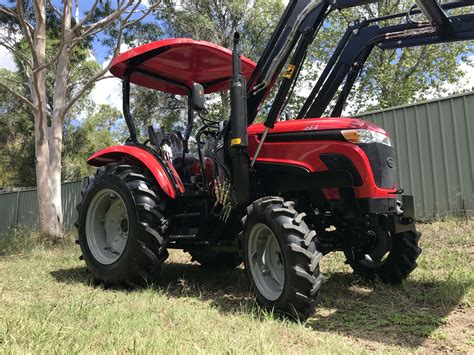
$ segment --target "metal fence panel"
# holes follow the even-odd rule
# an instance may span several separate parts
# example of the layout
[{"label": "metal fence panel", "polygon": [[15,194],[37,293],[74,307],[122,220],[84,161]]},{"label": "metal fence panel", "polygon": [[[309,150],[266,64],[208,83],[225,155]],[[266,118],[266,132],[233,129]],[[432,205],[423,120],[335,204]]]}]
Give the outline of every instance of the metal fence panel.
[{"label": "metal fence panel", "polygon": [[16,192],[6,193],[0,195],[0,233],[7,233],[12,225],[18,224],[18,202],[20,195],[20,191]]},{"label": "metal fence panel", "polygon": [[[38,204],[37,191],[34,189],[0,194],[0,234],[8,233],[16,224],[30,228],[37,228],[39,221]],[[62,184],[62,192],[63,226],[66,230],[72,229],[77,218],[77,212],[76,207],[80,200],[80,192],[82,185],[82,180],[80,181],[68,182]]]},{"label": "metal fence panel", "polygon": [[416,213],[418,218],[430,218],[452,214],[472,213],[474,209],[474,144],[471,139],[474,135],[472,116],[474,112],[474,92],[466,94],[453,96],[438,100],[393,108],[361,115],[360,118],[373,122],[383,127],[389,132],[396,147],[399,166],[399,186],[415,197]]},{"label": "metal fence panel", "polygon": [[35,228],[38,224],[39,220],[37,190],[31,190],[29,191],[24,191],[20,192],[20,195],[18,209],[18,216],[19,214],[18,224],[30,228]]},{"label": "metal fence panel", "polygon": [[64,228],[69,230],[73,228],[75,223],[77,219],[77,210],[76,208],[82,198],[80,193],[82,185],[82,181],[76,181],[62,184],[62,200],[63,220]]}]

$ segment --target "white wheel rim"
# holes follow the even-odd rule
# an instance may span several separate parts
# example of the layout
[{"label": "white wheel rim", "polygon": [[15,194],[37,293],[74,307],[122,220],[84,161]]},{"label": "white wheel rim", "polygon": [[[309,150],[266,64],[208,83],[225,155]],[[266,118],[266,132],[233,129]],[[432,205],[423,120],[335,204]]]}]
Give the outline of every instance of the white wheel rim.
[{"label": "white wheel rim", "polygon": [[124,201],[118,193],[111,189],[104,189],[96,193],[91,200],[86,217],[86,238],[91,254],[99,263],[107,265],[111,264],[118,260],[123,253],[127,243],[129,232],[129,220],[127,210]]},{"label": "white wheel rim", "polygon": [[249,267],[255,284],[258,289],[263,296],[270,301],[275,301],[281,296],[283,289],[285,280],[285,276],[282,252],[276,237],[269,227],[262,223],[258,223],[253,226],[249,233],[247,250]]}]

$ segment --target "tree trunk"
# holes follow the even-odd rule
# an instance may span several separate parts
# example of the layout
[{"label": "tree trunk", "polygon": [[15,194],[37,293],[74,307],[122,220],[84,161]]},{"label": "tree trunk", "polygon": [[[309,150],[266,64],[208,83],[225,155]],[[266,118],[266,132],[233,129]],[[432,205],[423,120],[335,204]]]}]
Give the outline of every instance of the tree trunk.
[{"label": "tree trunk", "polygon": [[61,196],[61,170],[62,166],[61,161],[63,130],[66,102],[69,63],[70,59],[69,50],[71,42],[71,29],[72,7],[72,0],[65,0],[64,3],[62,33],[62,39],[63,45],[61,48],[58,60],[55,79],[55,84],[53,100],[53,109],[52,116],[51,133],[49,137],[49,148],[50,176],[52,192],[52,197],[51,201],[54,205],[59,222],[62,226],[62,221],[63,217],[62,213]]},{"label": "tree trunk", "polygon": [[[56,191],[52,187],[50,165],[49,129],[47,120],[46,101],[46,68],[33,72],[31,88],[33,103],[36,108],[34,111],[35,125],[35,136],[36,170],[39,211],[40,232],[56,238],[62,237],[61,214],[60,208],[58,213],[57,205],[53,201],[57,201]],[[46,0],[35,0],[35,16],[36,24],[33,36],[33,43],[35,54],[34,69],[39,68],[45,64],[46,58]]]}]

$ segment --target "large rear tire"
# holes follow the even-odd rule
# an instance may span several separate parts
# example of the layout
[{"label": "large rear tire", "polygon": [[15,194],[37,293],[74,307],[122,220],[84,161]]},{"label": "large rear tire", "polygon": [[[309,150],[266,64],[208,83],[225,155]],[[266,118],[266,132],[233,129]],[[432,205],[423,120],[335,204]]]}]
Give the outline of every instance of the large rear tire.
[{"label": "large rear tire", "polygon": [[293,202],[289,201],[285,202],[282,197],[267,197],[257,200],[247,208],[247,215],[244,219],[243,244],[244,264],[259,305],[268,310],[304,320],[313,313],[320,287],[324,283],[324,278],[319,269],[319,262],[324,255],[316,249],[316,232],[309,229],[303,219],[305,214],[296,212]]},{"label": "large rear tire", "polygon": [[410,231],[392,235],[388,232],[379,232],[377,236],[378,237],[377,244],[372,253],[367,255],[364,260],[352,260],[348,257],[349,264],[355,273],[367,279],[371,280],[378,279],[385,283],[396,284],[407,278],[410,274],[417,266],[416,261],[422,250],[418,245],[421,233]]},{"label": "large rear tire", "polygon": [[124,283],[132,287],[148,285],[154,281],[159,274],[161,264],[168,258],[166,233],[167,223],[162,213],[163,202],[160,195],[161,191],[147,171],[138,167],[126,165],[109,164],[98,169],[96,174],[88,178],[81,192],[83,198],[78,207],[79,217],[77,225],[79,238],[78,240],[86,265],[96,278],[108,284],[115,284]]}]

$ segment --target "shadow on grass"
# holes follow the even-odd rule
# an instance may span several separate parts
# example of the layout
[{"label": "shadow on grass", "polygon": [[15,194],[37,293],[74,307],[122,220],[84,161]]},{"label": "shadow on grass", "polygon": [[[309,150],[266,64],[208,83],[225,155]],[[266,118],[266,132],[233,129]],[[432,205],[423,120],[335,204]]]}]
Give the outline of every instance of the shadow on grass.
[{"label": "shadow on grass", "polygon": [[[393,286],[363,282],[352,274],[334,273],[329,275],[327,281],[323,287],[321,301],[315,316],[306,322],[306,326],[318,331],[336,333],[375,342],[406,347],[417,347],[439,327],[443,325],[447,316],[459,303],[468,285],[451,281],[439,281],[428,282],[413,280],[408,280],[401,285]],[[240,268],[227,271],[209,271],[195,264],[167,263],[163,265],[160,281],[154,287],[166,296],[179,298],[191,297],[210,302],[211,306],[225,313],[250,313],[258,317],[253,299],[244,270]],[[82,283],[88,285],[98,286],[93,277],[84,266],[79,268],[63,269],[51,272],[52,276],[60,282],[71,283]],[[131,290],[122,289],[127,293]]]},{"label": "shadow on grass", "polygon": [[[162,267],[160,278],[157,283],[150,286],[160,292],[167,296],[176,298],[189,297],[197,298],[205,301],[209,301],[211,306],[227,313],[242,312],[250,311],[255,308],[255,303],[252,295],[249,291],[249,286],[245,272],[242,268],[238,268],[229,270],[211,270],[203,268],[197,264],[184,263],[166,262]],[[107,285],[96,280],[86,267],[73,267],[75,268],[55,270],[50,273],[57,281],[70,284],[82,283],[88,286],[99,287],[106,289],[122,290],[125,292],[134,292],[134,290],[125,286]]]},{"label": "shadow on grass", "polygon": [[444,281],[440,280],[424,281],[409,279],[400,285],[386,285],[378,283],[369,283],[359,279],[352,274],[338,273],[329,274],[326,283],[323,288],[321,303],[314,317],[308,321],[307,325],[316,330],[326,332],[335,332],[353,337],[386,344],[407,347],[417,347],[438,328],[446,323],[446,317],[458,306],[469,285],[453,280]]}]

